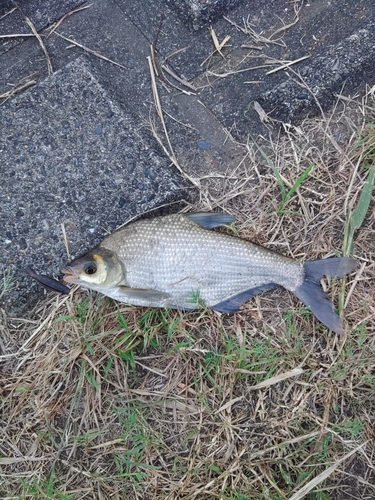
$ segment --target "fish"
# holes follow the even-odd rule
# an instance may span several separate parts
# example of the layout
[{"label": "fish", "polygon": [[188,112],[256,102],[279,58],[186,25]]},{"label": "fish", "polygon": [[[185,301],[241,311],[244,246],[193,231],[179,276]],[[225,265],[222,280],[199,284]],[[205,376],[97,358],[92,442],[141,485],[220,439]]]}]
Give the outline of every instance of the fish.
[{"label": "fish", "polygon": [[223,313],[233,313],[253,296],[282,286],[300,299],[323,324],[337,334],[344,334],[345,328],[332,303],[321,287],[320,281],[323,276],[339,278],[351,272],[358,264],[353,257],[342,257],[300,262],[262,247],[242,238],[219,232],[213,229],[234,222],[234,216],[220,213],[200,212],[198,213],[175,214],[140,220],[130,223],[108,236],[96,247],[69,263],[62,271],[65,282],[78,284],[130,305],[189,310],[204,306]]},{"label": "fish", "polygon": [[34,279],[45,288],[54,292],[62,294],[69,294],[71,289],[58,281],[46,275],[42,274],[37,274],[31,266],[27,266],[25,270],[28,275]]}]

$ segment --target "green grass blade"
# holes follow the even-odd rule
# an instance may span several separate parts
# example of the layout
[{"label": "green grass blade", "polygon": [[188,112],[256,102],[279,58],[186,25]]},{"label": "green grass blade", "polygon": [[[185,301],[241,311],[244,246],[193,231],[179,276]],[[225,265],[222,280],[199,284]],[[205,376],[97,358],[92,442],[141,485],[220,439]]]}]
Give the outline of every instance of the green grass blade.
[{"label": "green grass blade", "polygon": [[280,189],[282,194],[282,198],[284,201],[284,199],[287,194],[284,181],[283,180],[279,172],[274,164],[271,159],[267,156],[265,152],[263,152],[260,148],[260,152],[263,157],[264,157],[271,168],[276,179],[280,187]]},{"label": "green grass blade", "polygon": [[310,164],[300,175],[297,179],[293,186],[291,188],[286,194],[283,198],[282,202],[279,209],[279,212],[283,210],[284,207],[287,202],[297,190],[309,175],[314,165],[315,164]]},{"label": "green grass blade", "polygon": [[262,157],[266,160],[267,164],[271,167],[273,173],[280,187],[280,188],[282,195],[282,196],[283,201],[285,197],[287,193],[286,194],[286,189],[285,184],[281,176],[273,162],[265,152],[261,148],[254,140],[254,143],[257,147]]},{"label": "green grass blade", "polygon": [[[344,234],[343,251],[344,255],[352,254],[354,245],[354,232],[361,227],[368,211],[371,200],[375,177],[375,163],[369,169],[368,175],[357,204],[346,226]],[[339,310],[342,310],[344,303],[346,278],[343,276],[342,283],[342,287],[339,299]]]},{"label": "green grass blade", "polygon": [[366,216],[371,200],[375,177],[375,165],[372,165],[369,170],[368,176],[361,193],[357,204],[348,221],[345,228],[343,246],[344,255],[351,254],[353,250],[354,231],[360,228]]},{"label": "green grass blade", "polygon": [[373,188],[374,184],[375,174],[375,165],[372,165],[370,169],[364,186],[360,196],[356,207],[351,216],[350,225],[353,230],[359,229],[361,226],[365,218],[371,201]]}]

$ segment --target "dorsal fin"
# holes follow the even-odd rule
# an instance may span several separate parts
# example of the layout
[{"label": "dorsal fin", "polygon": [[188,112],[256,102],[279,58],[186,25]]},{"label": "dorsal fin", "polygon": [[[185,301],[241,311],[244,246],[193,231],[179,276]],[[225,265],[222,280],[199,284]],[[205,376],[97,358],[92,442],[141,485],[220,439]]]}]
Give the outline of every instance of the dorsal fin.
[{"label": "dorsal fin", "polygon": [[197,213],[193,213],[183,214],[188,218],[197,224],[206,229],[211,229],[220,226],[224,225],[229,224],[236,219],[232,216],[227,214],[208,212],[201,212]]}]

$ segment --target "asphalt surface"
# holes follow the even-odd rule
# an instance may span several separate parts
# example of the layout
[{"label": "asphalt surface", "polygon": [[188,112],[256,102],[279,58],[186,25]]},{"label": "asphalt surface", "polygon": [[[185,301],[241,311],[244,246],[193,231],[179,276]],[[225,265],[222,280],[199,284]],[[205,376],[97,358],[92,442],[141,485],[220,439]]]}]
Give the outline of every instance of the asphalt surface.
[{"label": "asphalt surface", "polygon": [[[228,140],[227,131],[241,141],[269,132],[253,105],[256,101],[274,120],[296,124],[305,117],[330,108],[337,93],[360,93],[375,81],[375,6],[373,0],[321,0],[287,3],[283,0],[202,1],[196,0],[94,0],[88,8],[74,12],[83,2],[71,0],[53,1],[4,1],[0,6],[0,35],[15,35],[0,39],[0,111],[1,197],[0,236],[2,274],[11,271],[17,284],[4,298],[2,305],[10,314],[25,314],[44,292],[24,274],[24,268],[31,263],[37,271],[57,277],[67,260],[61,225],[65,228],[71,252],[74,256],[98,243],[104,235],[137,214],[193,197],[195,191],[181,177],[150,133],[146,122],[156,120],[148,60],[153,46],[158,89],[172,143],[180,163],[189,175],[198,176],[218,172],[224,174],[236,158],[236,147]],[[41,36],[50,60],[50,70],[40,43],[33,34],[30,22]],[[220,42],[229,37],[219,53],[215,51],[214,34]],[[49,37],[49,30],[58,19],[62,21]],[[280,70],[283,63],[291,66]]]}]

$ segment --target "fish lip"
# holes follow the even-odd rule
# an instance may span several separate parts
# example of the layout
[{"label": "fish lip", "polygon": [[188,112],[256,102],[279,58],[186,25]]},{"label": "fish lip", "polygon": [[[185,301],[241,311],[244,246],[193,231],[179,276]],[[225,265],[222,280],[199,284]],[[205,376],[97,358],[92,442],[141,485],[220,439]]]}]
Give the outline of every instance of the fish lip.
[{"label": "fish lip", "polygon": [[64,274],[63,279],[64,281],[68,283],[76,283],[79,279],[79,275],[76,273],[74,269],[70,267],[65,267],[67,268],[64,268],[60,271]]}]

